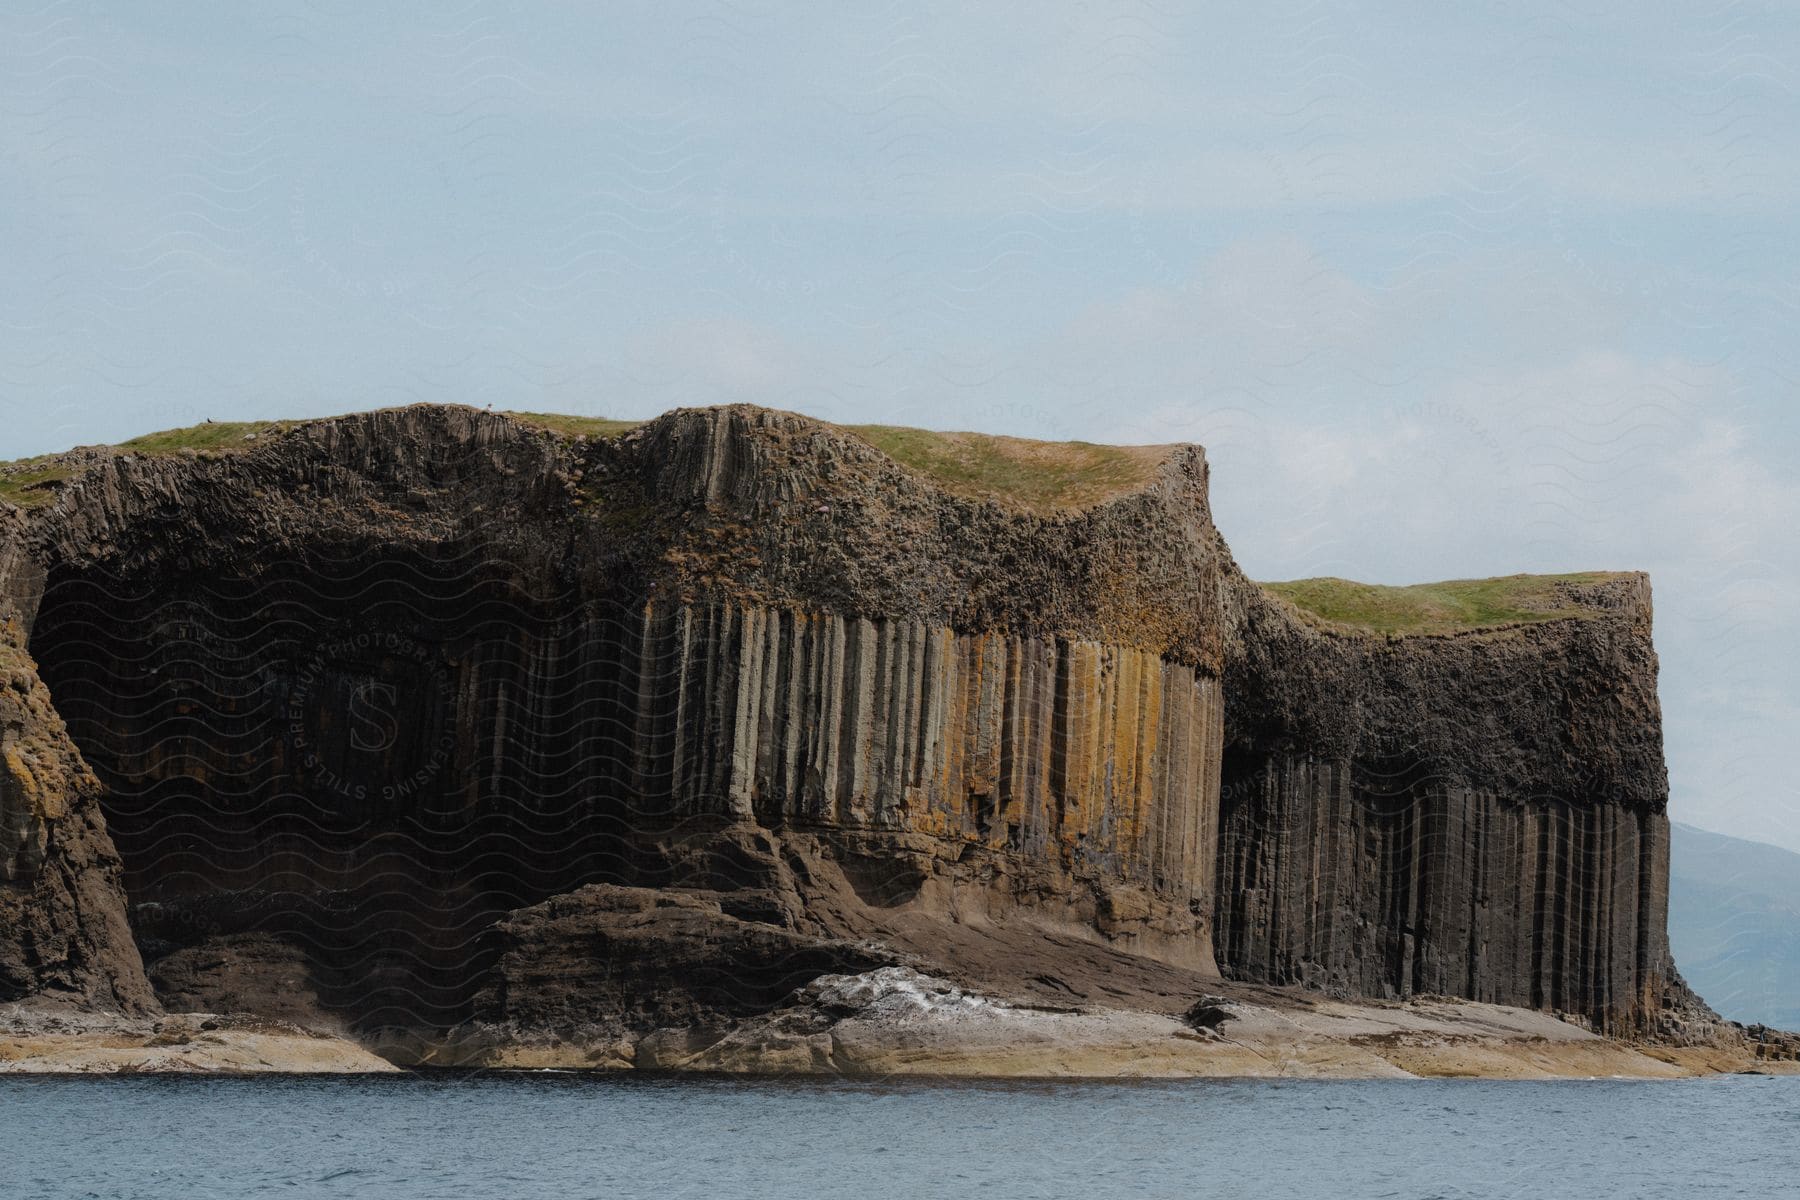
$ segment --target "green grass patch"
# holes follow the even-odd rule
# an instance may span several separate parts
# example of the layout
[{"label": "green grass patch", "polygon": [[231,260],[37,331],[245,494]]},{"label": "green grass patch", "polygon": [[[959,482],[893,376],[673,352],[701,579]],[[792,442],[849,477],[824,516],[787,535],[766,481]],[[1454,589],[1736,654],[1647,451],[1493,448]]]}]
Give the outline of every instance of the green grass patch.
[{"label": "green grass patch", "polygon": [[[1055,443],[964,432],[939,432],[884,425],[839,426],[950,492],[1046,512],[1078,510],[1148,485],[1169,453],[1168,446],[1128,447],[1076,442]],[[154,455],[185,452],[220,453],[256,447],[265,437],[292,429],[299,421],[217,422],[146,434],[110,448],[115,452]],[[53,501],[56,487],[75,467],[65,455],[52,455],[0,465],[0,496],[24,508]],[[614,438],[641,426],[643,421],[535,412],[506,412],[511,419],[567,437]]]},{"label": "green grass patch", "polygon": [[1055,443],[965,432],[939,432],[883,425],[841,426],[905,466],[954,493],[1015,504],[1037,511],[1082,510],[1110,497],[1147,487],[1170,452],[1167,446],[1128,447],[1076,442]]},{"label": "green grass patch", "polygon": [[[98,448],[117,454],[167,455],[191,451],[197,453],[221,453],[255,447],[264,437],[294,428],[298,421],[268,421],[264,422],[215,422],[146,434],[114,446]],[[51,454],[0,464],[0,498],[22,508],[40,507],[53,502],[61,484],[82,462],[68,454]]]},{"label": "green grass patch", "polygon": [[156,432],[133,438],[113,448],[120,452],[151,455],[177,453],[187,450],[200,451],[240,450],[254,445],[265,436],[285,432],[299,423],[294,421],[264,421],[260,422],[213,422],[177,429]]},{"label": "green grass patch", "polygon": [[1262,584],[1264,588],[1327,623],[1392,634],[1447,633],[1498,626],[1588,616],[1594,612],[1571,597],[1568,587],[1598,584],[1617,576],[1609,571],[1555,575],[1517,575],[1475,580],[1458,580],[1403,586],[1372,585],[1331,577]]},{"label": "green grass patch", "polygon": [[645,423],[640,420],[619,420],[600,417],[545,413],[508,411],[503,414],[525,424],[545,429],[572,438],[578,436],[601,439],[618,437]]},{"label": "green grass patch", "polygon": [[69,474],[69,467],[56,456],[41,456],[0,465],[0,498],[20,508],[31,508],[49,504],[56,498],[56,486]]}]

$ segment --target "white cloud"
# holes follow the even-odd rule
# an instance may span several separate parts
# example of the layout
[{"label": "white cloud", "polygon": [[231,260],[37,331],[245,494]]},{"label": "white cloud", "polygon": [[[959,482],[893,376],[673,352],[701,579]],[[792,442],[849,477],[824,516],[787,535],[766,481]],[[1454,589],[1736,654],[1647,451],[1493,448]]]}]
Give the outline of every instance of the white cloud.
[{"label": "white cloud", "polygon": [[[1591,337],[1617,325],[1620,301],[1608,288],[1588,289],[1556,264],[1516,259],[1504,270],[1473,256],[1439,279],[1428,305],[1419,292],[1362,285],[1292,238],[1243,243],[1214,258],[1183,288],[1141,289],[1083,313],[1045,353],[1054,367],[1040,377],[1081,428],[1116,441],[1196,440],[1209,447],[1215,516],[1245,568],[1262,579],[1331,574],[1394,583],[1523,571],[1642,568],[1653,575],[1675,813],[1702,825],[1800,846],[1800,802],[1781,753],[1800,702],[1800,482],[1771,457],[1743,403],[1744,381],[1725,365],[1634,355]],[[1466,352],[1452,338],[1418,338],[1420,328],[1455,329],[1455,313],[1479,300],[1486,343]],[[1556,289],[1557,329],[1535,311],[1545,289]]]}]

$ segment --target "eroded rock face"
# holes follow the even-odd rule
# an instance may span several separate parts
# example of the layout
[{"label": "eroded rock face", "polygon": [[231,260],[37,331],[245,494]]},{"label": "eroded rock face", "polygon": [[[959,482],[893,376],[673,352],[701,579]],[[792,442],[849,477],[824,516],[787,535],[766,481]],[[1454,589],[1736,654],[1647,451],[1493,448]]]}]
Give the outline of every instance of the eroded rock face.
[{"label": "eroded rock face", "polygon": [[[139,936],[159,956],[238,935],[269,934],[305,951],[323,1003],[366,1025],[447,1025],[467,1018],[500,950],[499,917],[595,880],[630,886],[717,885],[770,897],[759,914],[844,929],[866,908],[1029,913],[1053,925],[1210,965],[1212,811],[1222,710],[1212,629],[1192,616],[1213,602],[1201,459],[1178,452],[1154,487],[1089,512],[1048,519],[946,495],[862,444],[808,421],[744,408],[676,414],[617,441],[579,443],[469,410],[422,408],[316,423],[239,454],[192,460],[100,458],[30,522],[33,634],[61,709],[103,780]],[[809,832],[849,885],[817,916],[793,893],[765,886],[768,861],[695,848],[721,828],[744,824]]]},{"label": "eroded rock face", "polygon": [[140,1014],[156,1008],[126,921],[118,860],[99,809],[99,784],[76,750],[20,642],[21,625],[16,615],[0,613],[0,1001],[40,995]]},{"label": "eroded rock face", "polygon": [[[423,406],[305,424],[230,454],[184,459],[98,455],[42,510],[1,514],[0,596],[37,656],[69,734],[99,779],[138,939],[177,976],[206,948],[271,937],[296,955],[323,1009],[371,1030],[568,1020],[572,1006],[622,1021],[678,1003],[635,930],[645,924],[755,960],[787,947],[815,974],[865,969],[850,948],[885,936],[928,947],[931,921],[1091,942],[1213,973],[1215,944],[1228,974],[1375,995],[1438,992],[1570,1011],[1607,1028],[1643,1028],[1671,985],[1663,930],[1665,797],[1646,586],[1586,598],[1583,618],[1459,638],[1384,639],[1318,629],[1241,577],[1210,520],[1202,453],[1175,447],[1148,484],[1078,512],[1041,514],[949,493],[846,433],[803,418],[744,407],[675,412],[615,439],[572,439],[472,410]],[[113,949],[123,928],[100,906],[37,897],[0,931],[0,971],[26,992],[74,979],[94,1003],[149,1003],[136,958],[105,950],[108,977],[6,949],[7,929],[58,921]],[[118,897],[104,831],[64,821],[61,842],[8,791],[0,840],[53,876]],[[55,794],[93,807],[100,790],[71,748]],[[593,977],[596,962],[620,963],[624,981]],[[20,697],[44,694],[26,663]]]},{"label": "eroded rock face", "polygon": [[1216,927],[1222,967],[1238,977],[1318,987],[1350,995],[1442,994],[1569,1013],[1611,1032],[1647,1032],[1674,977],[1666,940],[1668,827],[1648,583],[1633,575],[1577,591],[1590,616],[1500,631],[1395,639],[1335,635],[1297,623],[1263,592],[1245,589],[1236,605],[1237,634],[1226,674],[1228,708],[1221,805],[1220,903]]},{"label": "eroded rock face", "polygon": [[146,974],[166,1011],[189,1013],[248,1013],[310,1029],[335,1030],[341,1025],[323,1007],[312,979],[311,959],[302,949],[270,935],[253,933],[223,936],[177,950],[149,964]]},{"label": "eroded rock face", "polygon": [[868,970],[892,961],[892,955],[873,946],[805,935],[762,921],[742,919],[725,912],[717,895],[700,891],[590,885],[509,915],[497,927],[505,947],[488,986],[476,998],[474,1020],[530,1028],[571,1027],[601,1016],[638,1033],[665,1027],[718,1024],[775,1009],[798,988],[821,975]]}]

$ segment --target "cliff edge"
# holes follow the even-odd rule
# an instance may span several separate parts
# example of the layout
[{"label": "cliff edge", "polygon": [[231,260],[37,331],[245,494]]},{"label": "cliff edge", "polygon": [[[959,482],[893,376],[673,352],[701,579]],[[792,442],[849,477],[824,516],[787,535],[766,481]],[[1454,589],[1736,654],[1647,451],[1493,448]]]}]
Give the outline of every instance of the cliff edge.
[{"label": "cliff edge", "polygon": [[418,406],[311,422],[204,427],[0,468],[0,601],[7,609],[6,789],[0,792],[0,1000],[63,991],[93,1009],[246,1009],[348,1030],[400,1061],[502,1061],[516,1047],[579,1040],[592,1062],[678,1063],[789,1006],[847,1003],[819,981],[905,972],[1033,1011],[1129,1002],[1179,1023],[1209,990],[1254,1005],[1263,985],[1391,1005],[1433,996],[1559,1013],[1598,1033],[1675,1042],[1714,1039],[1720,1026],[1675,976],[1665,941],[1668,826],[1647,579],[1600,575],[1422,596],[1320,580],[1266,588],[1244,578],[1212,523],[1200,448],[1066,446],[878,427],[848,429],[748,406],[676,411],[641,425]]}]

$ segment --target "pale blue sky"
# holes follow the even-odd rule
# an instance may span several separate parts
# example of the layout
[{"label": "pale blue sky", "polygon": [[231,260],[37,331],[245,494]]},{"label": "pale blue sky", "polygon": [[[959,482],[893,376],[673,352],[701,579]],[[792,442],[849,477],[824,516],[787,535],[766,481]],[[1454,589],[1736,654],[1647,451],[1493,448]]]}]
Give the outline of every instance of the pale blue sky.
[{"label": "pale blue sky", "polygon": [[1328,573],[1391,582],[1525,570],[1638,567],[1655,575],[1675,814],[1698,825],[1800,848],[1800,795],[1783,750],[1800,730],[1800,507],[1794,318],[1800,307],[1800,15],[1776,5],[1258,6],[1251,18],[1168,4],[595,4],[119,3],[27,0],[0,13],[0,386],[6,458],[214,418],[322,414],[423,400],[643,417],[677,405],[751,399],[827,417],[1118,441],[1200,440],[1210,448],[1218,520],[1246,569],[1266,579]]}]

